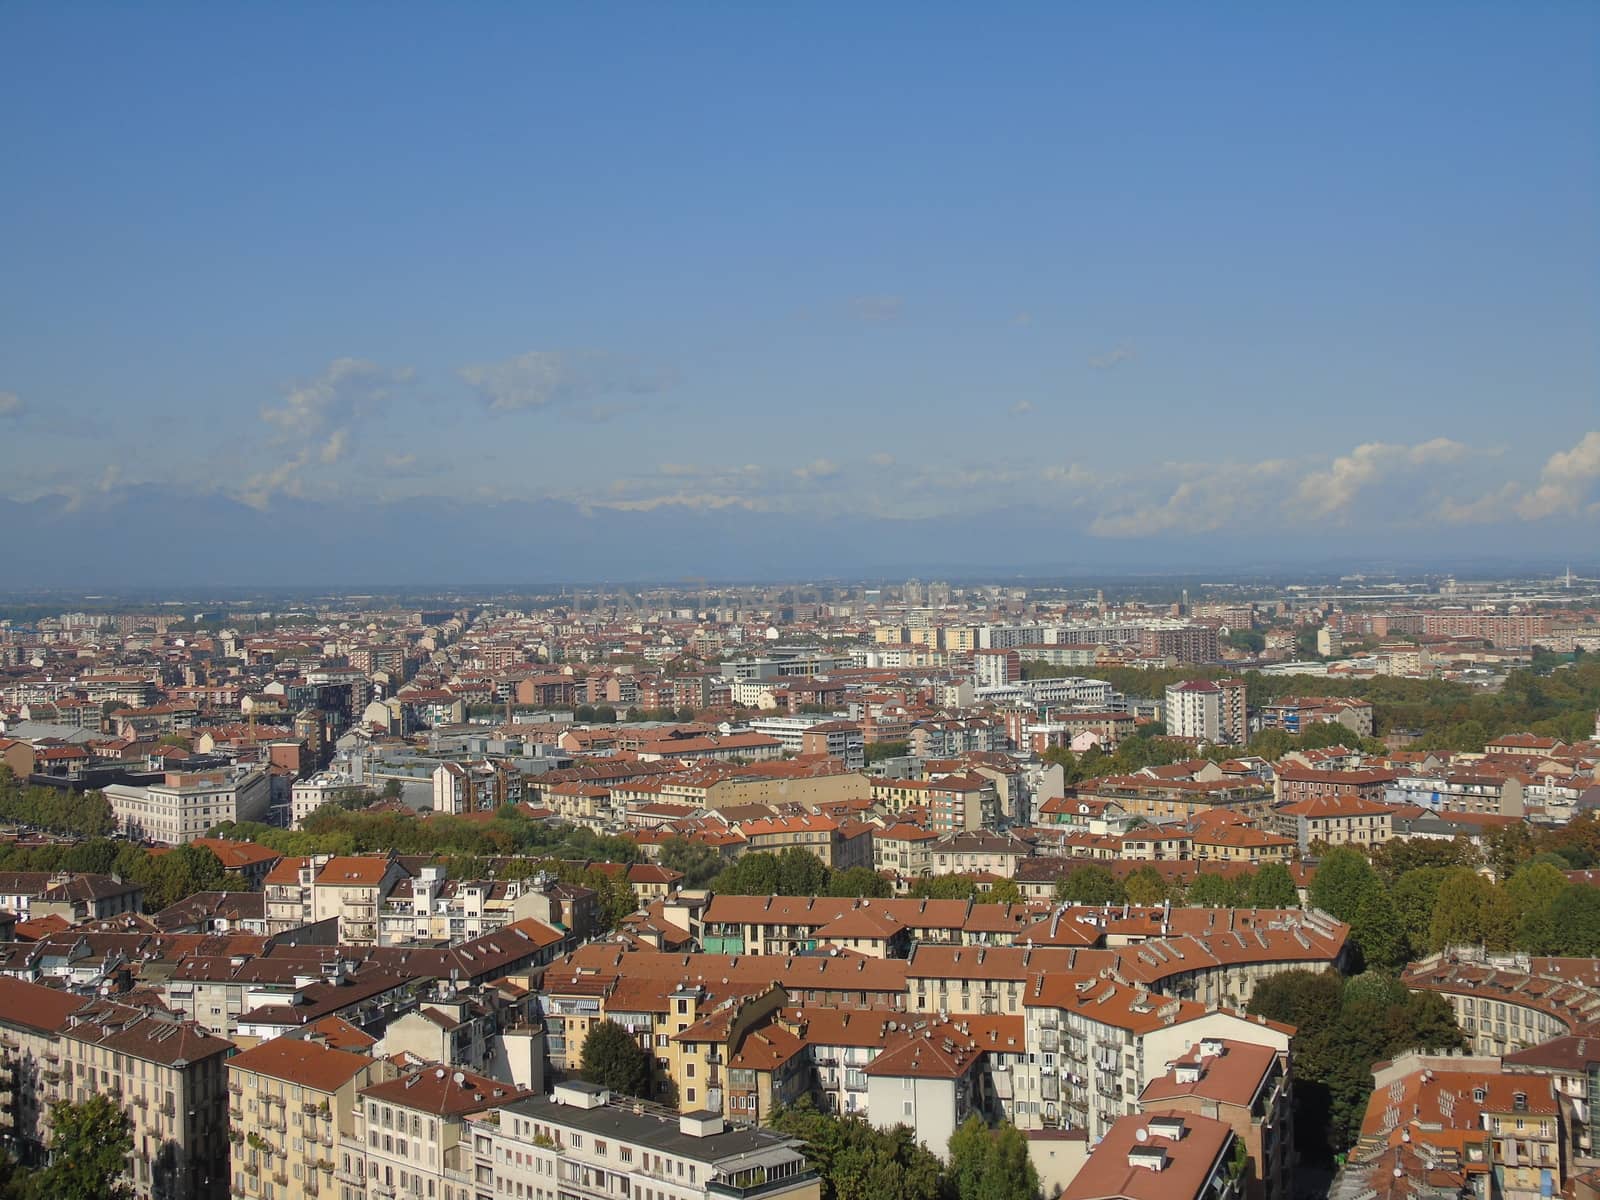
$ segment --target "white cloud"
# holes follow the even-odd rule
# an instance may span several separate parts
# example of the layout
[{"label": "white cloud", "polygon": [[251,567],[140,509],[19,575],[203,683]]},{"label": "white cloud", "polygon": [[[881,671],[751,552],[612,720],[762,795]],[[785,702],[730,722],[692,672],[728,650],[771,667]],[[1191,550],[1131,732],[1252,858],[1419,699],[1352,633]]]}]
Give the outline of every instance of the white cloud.
[{"label": "white cloud", "polygon": [[1346,511],[1361,493],[1417,468],[1457,462],[1469,452],[1467,447],[1448,438],[1440,437],[1411,446],[1376,442],[1359,445],[1349,453],[1335,458],[1326,469],[1308,474],[1298,487],[1296,499],[1301,511],[1314,518],[1327,518]]},{"label": "white cloud", "polygon": [[803,480],[817,480],[831,478],[838,475],[840,471],[839,465],[831,459],[819,458],[810,463],[793,469],[792,473],[795,478]]},{"label": "white cloud", "polygon": [[1590,499],[1600,478],[1600,431],[1590,431],[1571,448],[1551,455],[1543,467],[1538,486],[1523,497],[1516,506],[1517,513],[1525,519],[1535,520],[1556,516],[1575,516],[1587,507],[1592,512],[1596,506]]},{"label": "white cloud", "polygon": [[293,385],[286,393],[281,407],[263,406],[260,417],[291,435],[308,436],[319,432],[328,425],[346,422],[372,404],[387,398],[395,385],[410,381],[415,374],[411,368],[387,369],[369,360],[344,357],[332,361],[317,378]]},{"label": "white cloud", "polygon": [[692,493],[681,492],[645,498],[608,501],[597,506],[625,511],[647,512],[666,507],[685,508],[695,510],[718,510],[728,508],[739,508],[753,510],[758,506],[750,497],[715,493]]},{"label": "white cloud", "polygon": [[273,498],[280,494],[298,496],[302,494],[300,475],[309,460],[309,452],[303,451],[292,458],[286,459],[269,469],[259,473],[246,480],[238,494],[238,498],[248,506],[262,510],[269,508]]},{"label": "white cloud", "polygon": [[892,466],[896,461],[894,455],[886,452],[880,452],[870,455],[868,460],[871,465],[882,467]]},{"label": "white cloud", "polygon": [[854,314],[859,320],[869,323],[887,323],[898,319],[902,314],[904,307],[904,297],[897,295],[880,294],[855,296],[851,299],[850,306]]},{"label": "white cloud", "polygon": [[1032,403],[1025,399],[1018,401],[1009,407],[1008,411],[1010,415],[1017,416],[1024,415],[1033,411],[1034,407]]},{"label": "white cloud", "polygon": [[319,450],[319,459],[323,464],[330,465],[340,460],[346,453],[349,431],[343,427],[334,431]]},{"label": "white cloud", "polygon": [[1110,370],[1125,362],[1133,360],[1136,356],[1136,351],[1131,343],[1123,343],[1108,352],[1091,357],[1088,361],[1088,365],[1097,370]]},{"label": "white cloud", "polygon": [[403,471],[415,466],[418,460],[414,453],[388,455],[384,457],[384,464],[387,469],[398,471]]},{"label": "white cloud", "polygon": [[19,415],[26,407],[24,402],[17,393],[9,391],[0,391],[0,418]]},{"label": "white cloud", "polygon": [[640,396],[667,391],[679,382],[674,370],[646,366],[604,351],[530,351],[505,361],[466,365],[457,374],[474,389],[493,411],[539,410],[555,407],[588,408],[588,415],[601,421],[621,411],[617,406],[598,404],[604,397]]}]

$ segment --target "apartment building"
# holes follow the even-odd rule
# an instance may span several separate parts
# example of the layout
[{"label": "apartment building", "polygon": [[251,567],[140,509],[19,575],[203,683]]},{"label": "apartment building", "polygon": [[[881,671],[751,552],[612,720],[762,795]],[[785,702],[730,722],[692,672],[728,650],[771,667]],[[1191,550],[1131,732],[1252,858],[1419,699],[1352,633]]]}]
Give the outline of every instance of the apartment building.
[{"label": "apartment building", "polygon": [[113,784],[102,789],[117,823],[118,830],[131,838],[173,845],[183,844],[205,836],[211,828],[223,822],[265,821],[271,804],[271,789],[267,772],[260,767],[242,766],[218,770],[192,773],[168,771],[162,782],[145,785]]},{"label": "apartment building", "polygon": [[1091,1140],[1106,1136],[1117,1121],[1135,1111],[1147,1083],[1163,1074],[1197,1042],[1210,1038],[1229,1038],[1266,1045],[1287,1054],[1293,1028],[1251,1019],[1099,976],[1061,973],[1042,975],[1030,982],[1026,998],[1028,1065],[1012,1077],[1016,1101],[1015,1122],[1022,1128],[1070,1127],[1087,1129]]},{"label": "apartment building", "polygon": [[9,912],[24,920],[53,915],[59,916],[73,924],[84,921],[105,919],[126,913],[142,913],[144,889],[142,885],[126,881],[117,876],[83,873],[35,871],[19,872],[0,872],[0,911]]},{"label": "apartment building", "polygon": [[1224,1122],[1187,1113],[1131,1114],[1115,1122],[1090,1152],[1084,1165],[1063,1191],[1059,1200],[1240,1200],[1243,1193],[1242,1178],[1232,1170],[1235,1140],[1234,1131]]},{"label": "apartment building", "polygon": [[1561,1193],[1569,1182],[1569,1131],[1573,1102],[1557,1092],[1550,1077],[1508,1070],[1497,1056],[1463,1057],[1412,1051],[1374,1067],[1374,1087],[1351,1160],[1356,1165],[1388,1160],[1393,1152],[1409,1149],[1433,1158],[1436,1169],[1465,1175],[1475,1192],[1513,1200],[1532,1200]]},{"label": "apartment building", "polygon": [[1168,686],[1165,692],[1163,714],[1167,731],[1171,735],[1208,743],[1227,743],[1242,745],[1248,738],[1246,711],[1246,683],[1238,678],[1217,681],[1191,680]]},{"label": "apartment building", "polygon": [[1448,1001],[1469,1044],[1480,1054],[1504,1056],[1583,1029],[1600,1017],[1600,980],[1576,963],[1547,960],[1529,960],[1522,956],[1497,956],[1452,950],[1440,952],[1408,965],[1400,978],[1409,990],[1438,993]]},{"label": "apartment building", "polygon": [[897,823],[887,828],[874,831],[872,839],[875,869],[881,872],[893,872],[900,880],[911,881],[932,875],[931,843],[941,835],[920,825]]},{"label": "apartment building", "polygon": [[1274,808],[1270,823],[1279,837],[1292,839],[1301,854],[1308,853],[1312,844],[1372,846],[1388,841],[1393,835],[1393,823],[1397,809],[1387,804],[1352,791],[1314,796]]},{"label": "apartment building", "polygon": [[87,998],[0,974],[0,1144],[25,1165],[40,1161],[47,1138],[46,1115],[50,1101],[59,1096],[62,1071],[59,1040],[72,1014],[90,1003]]},{"label": "apartment building", "polygon": [[772,817],[741,822],[734,828],[745,840],[749,852],[763,851],[780,854],[791,847],[808,851],[834,870],[873,866],[873,832],[870,826],[851,820],[839,820],[823,815],[801,815]]},{"label": "apartment building", "polygon": [[378,905],[407,873],[393,856],[334,856],[323,862],[311,881],[311,921],[336,920],[340,945],[367,946],[378,944]]},{"label": "apartment building", "polygon": [[1138,1098],[1143,1113],[1187,1113],[1226,1122],[1248,1155],[1244,1179],[1244,1200],[1287,1200],[1292,1194],[1294,1156],[1293,1117],[1289,1053],[1265,1045],[1226,1038],[1208,1038],[1193,1044],[1164,1074],[1150,1080]]},{"label": "apartment building", "polygon": [[[717,1113],[673,1113],[629,1098],[615,1098],[605,1089],[577,1081],[558,1084],[553,1094],[510,1101],[493,1113],[470,1119],[473,1176],[483,1194],[510,1200],[611,1200],[628,1195],[634,1200],[820,1200],[820,1182],[797,1139],[756,1127],[731,1128]],[[445,1192],[439,1200],[468,1200],[477,1193]]]},{"label": "apartment building", "polygon": [[393,1074],[388,1062],[302,1038],[278,1037],[237,1054],[227,1063],[233,1196],[242,1200],[305,1200],[316,1197],[338,1197],[341,1191],[333,1176],[339,1162],[341,1139],[354,1134],[353,1114],[358,1091]]},{"label": "apartment building", "polygon": [[312,919],[312,898],[311,887],[318,865],[311,856],[283,857],[263,878],[267,931],[269,935],[284,933],[310,923]]},{"label": "apartment building", "polygon": [[932,860],[933,874],[986,874],[1009,880],[1014,874],[1018,863],[1034,854],[1033,844],[1017,835],[980,829],[943,834],[925,848]]},{"label": "apartment building", "polygon": [[228,1193],[228,1156],[225,1061],[235,1047],[194,1024],[154,1016],[145,1010],[101,1000],[70,1013],[56,1046],[61,1072],[59,1091],[48,1097],[81,1103],[97,1093],[117,1097],[131,1118],[133,1145],[127,1175],[141,1200],[163,1200],[174,1195],[199,1200],[222,1200]]},{"label": "apartment building", "polygon": [[1364,700],[1342,697],[1286,697],[1275,702],[1262,705],[1257,712],[1262,729],[1276,728],[1292,734],[1299,734],[1312,724],[1327,723],[1342,724],[1358,736],[1371,737],[1374,730],[1374,711],[1371,703]]},{"label": "apartment building", "polygon": [[362,1196],[415,1200],[471,1196],[475,1171],[472,1142],[466,1119],[472,1115],[496,1110],[529,1094],[509,1083],[457,1068],[434,1065],[408,1071],[394,1078],[360,1089],[353,1113],[353,1133],[341,1139],[340,1158],[334,1175]]}]

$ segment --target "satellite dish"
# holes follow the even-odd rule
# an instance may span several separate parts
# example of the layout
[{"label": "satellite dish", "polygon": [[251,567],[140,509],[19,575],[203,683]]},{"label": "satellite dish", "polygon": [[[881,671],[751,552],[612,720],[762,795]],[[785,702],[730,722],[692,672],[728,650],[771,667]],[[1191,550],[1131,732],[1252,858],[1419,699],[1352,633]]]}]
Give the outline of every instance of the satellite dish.
[{"label": "satellite dish", "polygon": [[1149,1131],[1146,1127],[1141,1127],[1136,1130],[1135,1137],[1141,1143],[1147,1142],[1149,1137]]},{"label": "satellite dish", "polygon": [[456,1084],[461,1085],[465,1083],[465,1077],[463,1073],[458,1071],[453,1074],[453,1080]]}]

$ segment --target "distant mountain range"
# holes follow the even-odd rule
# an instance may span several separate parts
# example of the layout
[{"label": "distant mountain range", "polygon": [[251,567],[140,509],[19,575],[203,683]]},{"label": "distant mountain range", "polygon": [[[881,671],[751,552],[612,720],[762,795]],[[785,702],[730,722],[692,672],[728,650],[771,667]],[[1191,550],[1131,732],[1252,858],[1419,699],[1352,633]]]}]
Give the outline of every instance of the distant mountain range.
[{"label": "distant mountain range", "polygon": [[648,511],[623,511],[552,501],[478,503],[439,498],[382,504],[279,499],[263,511],[220,495],[196,495],[159,487],[133,487],[75,502],[59,495],[28,502],[0,500],[0,590],[45,587],[480,585],[619,580],[874,578],[1070,577],[1102,572],[1158,575],[1197,572],[1215,578],[1285,569],[1546,570],[1552,575],[1566,566],[1560,536],[1534,545],[1530,529],[1465,528],[1446,532],[1367,530],[1293,537],[1244,533],[1120,540],[1091,537],[1050,511],[1026,506],[952,517],[897,519],[661,507]]}]

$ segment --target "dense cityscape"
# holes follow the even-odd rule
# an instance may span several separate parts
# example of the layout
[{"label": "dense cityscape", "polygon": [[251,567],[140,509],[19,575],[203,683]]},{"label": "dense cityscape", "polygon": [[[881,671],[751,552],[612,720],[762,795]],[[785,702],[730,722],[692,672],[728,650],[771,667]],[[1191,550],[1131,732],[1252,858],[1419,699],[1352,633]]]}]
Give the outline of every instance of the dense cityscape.
[{"label": "dense cityscape", "polygon": [[0,1200],[1600,1200],[1600,4],[803,3],[123,3],[0,2]]},{"label": "dense cityscape", "polygon": [[13,1187],[67,1188],[75,1170],[140,1197],[672,1197],[1007,1196],[1245,1199],[1590,1195],[1600,1037],[1600,586],[1570,573],[1509,580],[1354,577],[1313,582],[1018,586],[969,582],[551,589],[514,595],[197,600],[82,597],[71,611],[19,599],[0,623],[0,1038]]}]

